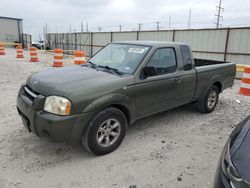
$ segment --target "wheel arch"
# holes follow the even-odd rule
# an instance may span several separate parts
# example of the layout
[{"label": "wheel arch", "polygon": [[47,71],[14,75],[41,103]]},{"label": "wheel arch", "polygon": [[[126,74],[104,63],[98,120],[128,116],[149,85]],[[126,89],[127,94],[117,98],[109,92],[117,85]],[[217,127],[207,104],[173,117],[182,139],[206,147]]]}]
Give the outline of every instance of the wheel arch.
[{"label": "wheel arch", "polygon": [[111,95],[103,96],[97,99],[92,102],[87,106],[84,108],[83,113],[85,112],[89,112],[91,111],[95,113],[93,114],[96,114],[103,110],[107,108],[112,107],[116,108],[123,112],[127,119],[129,124],[133,122],[134,122],[134,100],[126,96],[119,94],[113,94]]},{"label": "wheel arch", "polygon": [[114,105],[108,106],[105,108],[112,107],[113,107],[118,109],[123,112],[126,117],[128,124],[130,124],[131,120],[131,115],[129,110],[126,106],[119,104],[112,104]]},{"label": "wheel arch", "polygon": [[212,85],[215,85],[218,89],[220,94],[223,90],[223,86],[221,80],[222,79],[216,78],[212,79],[211,80],[208,84],[207,86],[203,91],[201,95],[198,100],[202,99],[206,94]]},{"label": "wheel arch", "polygon": [[218,89],[221,94],[222,91],[222,83],[220,81],[216,81],[211,85],[215,85]]}]

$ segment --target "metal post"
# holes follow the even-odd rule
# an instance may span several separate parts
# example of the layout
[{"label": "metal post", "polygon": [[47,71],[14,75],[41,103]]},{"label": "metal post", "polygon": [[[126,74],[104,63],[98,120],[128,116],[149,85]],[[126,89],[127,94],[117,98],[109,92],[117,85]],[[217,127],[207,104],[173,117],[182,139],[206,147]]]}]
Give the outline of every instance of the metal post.
[{"label": "metal post", "polygon": [[70,46],[69,48],[69,33],[67,33],[67,48],[68,46],[67,50],[69,50]]},{"label": "metal post", "polygon": [[75,34],[75,50],[77,50],[77,33],[73,33]]},{"label": "metal post", "polygon": [[93,34],[92,31],[90,36],[91,38],[90,37],[91,42],[90,46],[91,50],[91,58],[93,55]]},{"label": "metal post", "polygon": [[110,41],[113,42],[113,32],[111,31],[110,35],[111,33],[111,36]]},{"label": "metal post", "polygon": [[55,48],[57,48],[57,35],[55,33],[54,37],[55,41]]},{"label": "metal post", "polygon": [[228,44],[230,31],[230,28],[227,28],[226,40],[224,54],[224,61],[226,61],[227,57]]},{"label": "metal post", "polygon": [[174,28],[172,38],[172,42],[176,41],[175,40],[175,30]]},{"label": "metal post", "polygon": [[141,31],[136,31],[136,40],[139,40],[139,32]]}]

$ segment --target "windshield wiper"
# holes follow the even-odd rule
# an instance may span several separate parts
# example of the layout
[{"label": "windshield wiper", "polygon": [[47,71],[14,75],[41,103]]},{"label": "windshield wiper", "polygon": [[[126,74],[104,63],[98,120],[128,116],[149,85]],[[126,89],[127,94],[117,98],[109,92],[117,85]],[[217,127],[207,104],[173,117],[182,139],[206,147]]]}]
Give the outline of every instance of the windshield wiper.
[{"label": "windshield wiper", "polygon": [[92,66],[90,67],[95,69],[100,68],[102,68],[100,69],[110,72],[114,74],[114,73],[117,74],[121,75],[125,73],[120,72],[118,69],[105,65],[106,66],[101,65],[97,65],[97,64],[90,62],[92,61],[87,61],[86,64],[81,65],[86,67],[88,65]]},{"label": "windshield wiper", "polygon": [[121,75],[125,73],[119,71],[118,69],[105,65],[106,66],[98,65],[98,67],[108,71],[112,73],[118,74]]},{"label": "windshield wiper", "polygon": [[98,67],[98,66],[90,61],[87,61],[86,64],[81,65],[84,66],[88,66],[86,65],[90,64],[92,69],[93,67],[94,69]]}]

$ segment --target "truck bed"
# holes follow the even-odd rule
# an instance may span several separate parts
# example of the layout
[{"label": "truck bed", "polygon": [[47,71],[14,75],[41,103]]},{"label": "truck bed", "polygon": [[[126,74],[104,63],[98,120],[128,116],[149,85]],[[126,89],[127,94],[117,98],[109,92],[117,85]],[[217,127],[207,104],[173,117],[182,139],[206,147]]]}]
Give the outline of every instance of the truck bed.
[{"label": "truck bed", "polygon": [[222,61],[212,60],[202,59],[194,58],[195,66],[196,67],[204,66],[211,65],[215,65],[222,64],[231,63],[229,62]]},{"label": "truck bed", "polygon": [[202,94],[202,93],[205,89],[211,80],[215,81],[215,80],[221,83],[221,87],[220,90],[222,91],[227,88],[233,85],[235,75],[236,71],[236,66],[234,63],[221,61],[217,61],[200,59],[194,59],[196,72],[197,74],[197,85],[195,94],[195,98],[199,98]]}]

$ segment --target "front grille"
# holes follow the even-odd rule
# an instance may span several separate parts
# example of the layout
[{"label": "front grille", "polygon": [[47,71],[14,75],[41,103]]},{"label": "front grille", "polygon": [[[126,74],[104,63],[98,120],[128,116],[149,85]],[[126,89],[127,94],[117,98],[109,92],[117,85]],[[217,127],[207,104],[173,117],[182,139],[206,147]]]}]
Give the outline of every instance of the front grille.
[{"label": "front grille", "polygon": [[28,86],[26,86],[28,85],[24,86],[24,91],[26,95],[29,99],[33,101],[39,94],[39,93],[33,90]]}]

